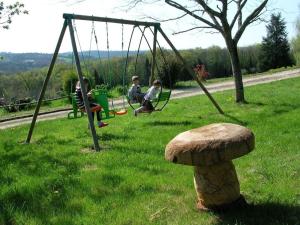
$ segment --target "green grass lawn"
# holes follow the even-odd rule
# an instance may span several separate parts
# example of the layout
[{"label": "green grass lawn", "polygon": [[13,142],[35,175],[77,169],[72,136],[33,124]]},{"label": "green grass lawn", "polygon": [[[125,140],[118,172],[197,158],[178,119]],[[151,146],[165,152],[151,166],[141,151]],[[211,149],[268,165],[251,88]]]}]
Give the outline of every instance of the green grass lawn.
[{"label": "green grass lawn", "polygon": [[[244,88],[249,104],[239,105],[234,103],[234,91],[215,93],[214,96],[227,115],[219,115],[205,95],[182,99],[172,100],[163,112],[133,117],[132,113],[109,120],[110,126],[97,130],[103,150],[98,153],[90,151],[92,139],[87,126],[87,118],[73,120],[63,119],[38,123],[34,132],[32,143],[28,145],[22,144],[26,137],[29,125],[24,125],[17,128],[0,131],[0,224],[22,224],[30,225],[36,224],[71,225],[75,224],[98,225],[126,224],[213,225],[229,224],[244,225],[293,225],[300,224],[300,78]],[[183,131],[216,122],[229,122],[243,125],[253,130],[256,137],[256,149],[249,154],[234,161],[240,182],[242,193],[250,205],[247,209],[241,209],[224,213],[198,212],[195,207],[196,195],[193,185],[193,167],[173,164],[164,160],[164,147],[174,136]]]}]

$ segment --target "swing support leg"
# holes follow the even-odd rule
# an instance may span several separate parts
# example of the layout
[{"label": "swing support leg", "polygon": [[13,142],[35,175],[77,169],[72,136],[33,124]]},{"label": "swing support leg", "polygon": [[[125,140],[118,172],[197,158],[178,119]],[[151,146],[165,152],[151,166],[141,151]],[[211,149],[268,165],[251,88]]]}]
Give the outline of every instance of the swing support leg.
[{"label": "swing support leg", "polygon": [[88,100],[87,93],[84,82],[83,78],[83,74],[81,69],[79,57],[76,44],[74,33],[74,31],[71,19],[66,19],[69,27],[70,35],[73,49],[76,65],[77,70],[81,88],[82,92],[83,99],[85,107],[86,112],[87,112],[89,123],[91,130],[92,135],[94,143],[94,146],[96,151],[100,151],[100,147],[98,141],[94,124],[91,111]]},{"label": "swing support leg", "polygon": [[58,42],[49,67],[48,71],[41,90],[37,104],[32,120],[30,128],[25,143],[30,143],[33,132],[37,118],[41,104],[45,94],[46,88],[50,78],[56,61],[63,38],[67,27],[67,23],[65,19],[59,38],[58,41]]},{"label": "swing support leg", "polygon": [[152,60],[151,71],[151,75],[149,81],[149,87],[151,87],[154,80],[154,76],[156,63],[156,51],[157,35],[157,26],[154,26],[154,32],[153,45]]},{"label": "swing support leg", "polygon": [[88,100],[83,79],[82,71],[81,68],[75,39],[74,32],[72,24],[71,19],[65,19],[55,50],[45,79],[41,90],[36,108],[34,113],[29,131],[25,143],[30,143],[33,132],[41,104],[44,97],[47,85],[49,81],[56,61],[63,39],[63,38],[68,25],[70,27],[69,28],[72,44],[73,49],[76,62],[76,65],[79,78],[83,94],[83,98],[90,125],[94,143],[94,146],[96,151],[100,151],[100,148],[96,134],[95,126],[94,125],[90,108],[88,102]]},{"label": "swing support leg", "polygon": [[158,25],[158,29],[161,34],[167,42],[171,48],[172,48],[176,55],[181,61],[183,64],[183,65],[188,72],[196,81],[213,104],[216,107],[220,114],[224,114],[223,110],[221,108],[211,95],[206,88],[195,74],[190,67],[187,66],[187,64],[183,58],[175,47],[172,43],[168,38],[161,28]]}]

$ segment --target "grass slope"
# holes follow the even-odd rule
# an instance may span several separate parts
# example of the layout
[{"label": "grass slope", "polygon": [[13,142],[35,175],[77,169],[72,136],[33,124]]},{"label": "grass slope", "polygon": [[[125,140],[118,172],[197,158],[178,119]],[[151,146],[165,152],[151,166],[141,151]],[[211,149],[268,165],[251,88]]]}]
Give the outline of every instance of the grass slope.
[{"label": "grass slope", "polygon": [[[205,96],[199,96],[171,101],[165,111],[148,116],[143,114],[136,119],[130,114],[110,120],[109,127],[97,130],[103,150],[99,153],[89,151],[92,141],[87,125],[87,118],[72,120],[64,119],[38,123],[33,137],[32,144],[28,145],[21,144],[26,137],[28,125],[0,131],[0,224],[57,224],[61,225],[74,224],[97,224],[101,225],[124,224],[219,225],[223,224],[254,225],[292,225],[299,224],[300,218],[300,153],[299,149],[300,139],[300,78],[245,88],[246,97],[250,104],[238,105],[234,103],[233,91],[229,91],[213,94],[227,115],[219,115]],[[190,166],[174,165],[164,160],[164,146],[179,132],[216,122],[228,122],[240,124],[251,128],[256,136],[256,149],[250,154],[234,161],[241,185],[241,191],[250,204],[250,208],[224,213],[199,213],[195,208],[196,194],[193,185],[193,170]]]}]

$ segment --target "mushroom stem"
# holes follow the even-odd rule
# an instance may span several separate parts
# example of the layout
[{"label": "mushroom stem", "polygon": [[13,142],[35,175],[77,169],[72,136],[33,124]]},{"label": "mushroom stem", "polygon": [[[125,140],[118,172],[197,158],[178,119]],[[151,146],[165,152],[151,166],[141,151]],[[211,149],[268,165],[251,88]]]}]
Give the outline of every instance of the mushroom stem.
[{"label": "mushroom stem", "polygon": [[239,183],[235,169],[232,161],[226,161],[221,163],[215,164],[211,166],[194,166],[194,183],[197,194],[197,208],[201,210],[215,209],[216,208],[220,209],[220,207],[227,205],[234,202],[240,198],[240,188]]}]

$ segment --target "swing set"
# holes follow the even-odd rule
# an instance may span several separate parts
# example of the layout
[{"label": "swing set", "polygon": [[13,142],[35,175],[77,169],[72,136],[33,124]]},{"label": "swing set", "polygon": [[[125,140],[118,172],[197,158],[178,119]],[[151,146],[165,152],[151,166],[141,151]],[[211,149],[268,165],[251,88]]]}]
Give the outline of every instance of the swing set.
[{"label": "swing set", "polygon": [[[46,89],[58,56],[59,51],[67,28],[69,28],[70,37],[77,70],[78,76],[82,91],[85,108],[88,118],[94,144],[95,151],[100,151],[100,148],[90,107],[88,102],[87,91],[84,84],[82,68],[81,67],[80,58],[78,53],[75,35],[76,28],[72,22],[73,21],[77,20],[97,22],[106,22],[106,28],[108,23],[122,24],[122,51],[123,49],[123,25],[134,25],[128,47],[123,77],[123,87],[125,87],[125,79],[127,71],[129,53],[132,37],[135,30],[137,27],[142,33],[142,35],[136,57],[136,63],[140,50],[140,46],[143,37],[145,39],[152,55],[151,74],[151,78],[154,78],[154,71],[157,66],[156,59],[157,44],[161,53],[163,52],[157,40],[158,32],[168,44],[182,63],[187,72],[194,78],[213,104],[222,115],[224,113],[220,107],[191,68],[188,67],[187,64],[178,51],[160,27],[160,23],[128,20],[113,18],[89,16],[72,14],[63,14],[64,21],[63,25],[47,74],[43,84],[32,120],[30,128],[27,136],[26,143],[30,143],[33,132],[39,111]],[[109,109],[107,94],[107,90],[99,89],[96,88],[93,94],[104,110],[104,114],[108,118],[114,117],[119,112]],[[170,99],[171,91],[164,91],[162,89],[156,101],[155,108],[159,111],[163,109]],[[153,39],[152,48],[144,33],[147,28],[149,28],[153,35]],[[125,106],[125,97],[126,95],[125,88],[123,88],[123,110],[119,111],[120,115],[127,113]],[[161,108],[156,108],[160,101],[165,101]],[[109,59],[108,29],[107,30],[107,41],[108,57]],[[97,44],[97,38],[94,30],[94,36]],[[162,53],[164,64],[166,60]],[[133,109],[134,107],[129,101],[129,104]],[[169,74],[169,79],[171,82],[171,75]],[[76,107],[74,101],[72,107]],[[141,26],[145,28],[142,31]],[[152,81],[148,82],[152,84]],[[75,117],[75,110],[74,115]]]},{"label": "swing set", "polygon": [[[102,119],[108,119],[113,118],[117,115],[123,115],[127,113],[127,110],[125,104],[125,97],[128,105],[134,110],[140,106],[139,104],[132,102],[126,92],[127,88],[125,81],[127,77],[128,71],[129,54],[131,49],[131,45],[134,34],[136,30],[140,31],[141,35],[136,53],[135,59],[134,70],[133,74],[137,74],[137,68],[141,45],[143,40],[145,40],[147,44],[151,54],[153,55],[153,51],[149,42],[145,34],[145,31],[150,30],[151,35],[154,35],[154,33],[150,26],[146,26],[142,30],[140,26],[134,25],[130,37],[127,51],[122,76],[122,87],[123,91],[122,98],[123,102],[121,110],[117,111],[114,108],[114,101],[115,100],[111,99],[111,103],[112,109],[109,108],[107,89],[100,86],[96,84],[96,88],[92,90],[93,96],[97,103],[103,106],[101,113],[102,113]],[[162,111],[169,101],[171,95],[172,87],[172,83],[171,78],[170,71],[171,70],[167,69],[167,73],[169,82],[169,90],[161,88],[160,92],[152,102],[154,106],[154,111]],[[110,65],[110,48],[109,39],[108,24],[106,20],[106,38],[107,60],[107,71],[108,77],[103,76],[104,84],[108,84],[107,86],[111,86]],[[88,55],[90,59],[93,39],[95,43],[98,55],[98,59],[101,67],[101,59],[98,42],[98,38],[95,26],[94,21],[92,21],[92,25],[90,39]],[[83,116],[83,112],[79,112],[76,103],[75,94],[71,94],[72,100],[73,111],[68,114],[68,119],[74,119]],[[73,19],[73,25],[75,34],[77,38],[77,42],[81,52],[81,56],[83,63],[87,68],[87,64],[83,52],[82,54],[81,46],[77,29]],[[125,59],[124,52],[124,24],[122,24],[122,32],[121,30],[122,38],[121,46],[122,52],[122,58]],[[160,50],[161,55],[163,63],[168,68],[166,57],[158,41],[157,40],[157,44]],[[156,61],[156,68],[158,72],[157,78],[161,80],[159,76],[159,68]],[[86,68],[87,73],[90,71]],[[109,85],[108,83],[109,79],[110,80]]]}]

